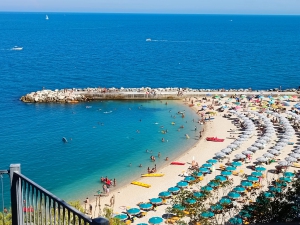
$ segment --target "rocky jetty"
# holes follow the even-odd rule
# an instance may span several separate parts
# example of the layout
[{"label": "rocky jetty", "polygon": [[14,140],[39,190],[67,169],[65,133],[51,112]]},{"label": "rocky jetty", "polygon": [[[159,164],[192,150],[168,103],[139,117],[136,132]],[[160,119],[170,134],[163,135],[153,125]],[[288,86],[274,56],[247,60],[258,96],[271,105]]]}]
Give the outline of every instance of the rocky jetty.
[{"label": "rocky jetty", "polygon": [[158,99],[162,100],[169,99],[181,99],[186,97],[195,96],[201,96],[207,95],[221,94],[220,93],[229,95],[236,94],[244,94],[248,95],[250,94],[255,95],[259,94],[268,95],[296,95],[300,94],[299,90],[293,89],[280,90],[277,88],[266,90],[237,89],[202,89],[180,88],[157,88],[143,87],[141,88],[90,88],[79,89],[73,88],[74,89],[48,90],[43,90],[32,92],[21,97],[21,101],[29,103],[74,103],[94,100],[117,99],[115,100],[128,99]]}]

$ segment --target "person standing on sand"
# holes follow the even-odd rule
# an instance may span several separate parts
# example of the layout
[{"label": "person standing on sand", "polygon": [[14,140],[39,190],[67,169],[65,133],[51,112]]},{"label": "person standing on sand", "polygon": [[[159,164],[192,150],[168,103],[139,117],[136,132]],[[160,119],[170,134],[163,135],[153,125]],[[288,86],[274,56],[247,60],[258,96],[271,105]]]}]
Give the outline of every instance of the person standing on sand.
[{"label": "person standing on sand", "polygon": [[114,177],[113,181],[113,185],[116,186],[116,179]]}]

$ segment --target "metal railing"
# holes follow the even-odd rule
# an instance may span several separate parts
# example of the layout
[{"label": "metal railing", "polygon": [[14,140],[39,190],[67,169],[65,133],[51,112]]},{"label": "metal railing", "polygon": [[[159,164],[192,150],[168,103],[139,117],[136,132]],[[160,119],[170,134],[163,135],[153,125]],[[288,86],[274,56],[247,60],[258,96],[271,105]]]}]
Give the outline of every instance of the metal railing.
[{"label": "metal railing", "polygon": [[45,189],[23,175],[21,173],[20,168],[20,164],[12,164],[9,171],[11,180],[11,199],[12,221],[12,225],[101,225],[109,225],[109,221],[104,218],[98,218],[92,219],[66,203],[64,200],[60,199]]}]

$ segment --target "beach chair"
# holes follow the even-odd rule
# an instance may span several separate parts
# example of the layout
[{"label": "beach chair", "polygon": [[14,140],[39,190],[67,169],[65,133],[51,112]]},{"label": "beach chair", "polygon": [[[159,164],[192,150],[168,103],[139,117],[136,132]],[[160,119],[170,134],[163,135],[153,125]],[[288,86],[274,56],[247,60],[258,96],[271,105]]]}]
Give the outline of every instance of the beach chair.
[{"label": "beach chair", "polygon": [[235,171],[234,172],[233,170],[232,175],[237,176],[239,175],[239,172]]},{"label": "beach chair", "polygon": [[226,167],[222,164],[218,167],[222,170],[226,169],[224,168]]},{"label": "beach chair", "polygon": [[300,168],[300,163],[293,163],[293,166],[297,168]]}]

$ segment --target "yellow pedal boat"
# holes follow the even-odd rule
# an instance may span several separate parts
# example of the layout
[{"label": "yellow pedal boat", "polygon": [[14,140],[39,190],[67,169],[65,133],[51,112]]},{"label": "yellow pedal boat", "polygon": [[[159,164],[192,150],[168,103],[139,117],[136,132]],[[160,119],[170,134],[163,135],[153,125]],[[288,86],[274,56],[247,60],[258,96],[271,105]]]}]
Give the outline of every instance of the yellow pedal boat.
[{"label": "yellow pedal boat", "polygon": [[147,174],[143,174],[140,176],[145,177],[161,177],[165,175],[161,173],[149,173]]},{"label": "yellow pedal boat", "polygon": [[130,183],[132,184],[144,187],[148,188],[152,186],[151,185],[144,183],[136,181],[134,181]]}]

